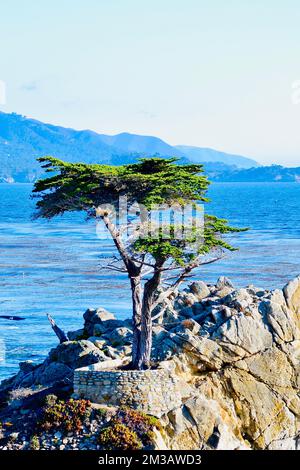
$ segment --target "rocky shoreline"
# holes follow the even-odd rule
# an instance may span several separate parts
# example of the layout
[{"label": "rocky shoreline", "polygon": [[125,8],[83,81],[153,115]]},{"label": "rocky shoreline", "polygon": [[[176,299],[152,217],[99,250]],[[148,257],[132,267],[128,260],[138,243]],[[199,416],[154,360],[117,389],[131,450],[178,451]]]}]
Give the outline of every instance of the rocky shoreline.
[{"label": "rocky shoreline", "polygon": [[[153,328],[153,366],[168,370],[176,379],[181,398],[181,405],[161,416],[158,422],[149,424],[145,416],[138,413],[129,419],[119,418],[122,408],[114,407],[109,403],[84,405],[89,409],[88,417],[84,415],[78,429],[66,431],[56,420],[49,430],[35,427],[49,411],[48,396],[52,396],[54,410],[63,408],[83,406],[79,396],[72,398],[74,370],[104,361],[120,359],[125,363],[130,361],[132,332],[130,320],[119,320],[103,309],[85,311],[83,329],[67,333],[69,340],[52,349],[43,363],[37,365],[28,361],[21,363],[19,374],[2,382],[0,388],[0,414],[1,430],[0,449],[95,449],[108,448],[101,436],[116,426],[124,441],[135,442],[136,448],[185,449],[298,449],[300,406],[299,392],[300,324],[300,276],[281,289],[269,291],[252,286],[237,290],[227,278],[221,277],[215,285],[207,285],[201,281],[193,282],[182,291],[176,291],[168,302],[156,308],[157,319]],[[151,439],[147,439],[138,433],[132,423],[144,422]],[[115,449],[123,445],[115,443]]]}]

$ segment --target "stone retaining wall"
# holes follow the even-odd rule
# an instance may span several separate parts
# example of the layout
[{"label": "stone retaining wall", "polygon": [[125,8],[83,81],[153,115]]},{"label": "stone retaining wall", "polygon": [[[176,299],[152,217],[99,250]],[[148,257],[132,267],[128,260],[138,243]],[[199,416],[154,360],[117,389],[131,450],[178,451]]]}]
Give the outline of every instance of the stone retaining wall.
[{"label": "stone retaining wall", "polygon": [[98,364],[75,370],[74,377],[74,392],[76,396],[87,399],[95,403],[109,405],[118,406],[125,405],[154,416],[159,417],[173,409],[181,406],[181,395],[178,388],[177,380],[169,371],[162,369],[141,371],[123,370],[103,370],[105,363],[98,363]]}]

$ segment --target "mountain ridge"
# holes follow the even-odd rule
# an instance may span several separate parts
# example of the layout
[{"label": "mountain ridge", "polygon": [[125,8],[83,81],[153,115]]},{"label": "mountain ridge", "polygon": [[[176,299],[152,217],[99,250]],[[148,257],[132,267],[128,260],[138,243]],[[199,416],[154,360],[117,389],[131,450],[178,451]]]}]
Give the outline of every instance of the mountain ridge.
[{"label": "mountain ridge", "polygon": [[[262,166],[254,160],[250,158],[235,154],[232,154],[205,147],[201,147],[182,145],[177,145],[176,148],[184,154],[188,158],[193,162],[212,162],[216,163],[220,161],[226,164],[230,165],[234,165],[240,168],[248,169],[253,167]],[[220,159],[221,154],[222,156],[221,160]]]},{"label": "mountain ridge", "polygon": [[204,165],[205,172],[212,181],[227,182],[300,182],[300,167],[288,168],[279,165],[261,166],[255,161],[239,155],[235,155],[206,148],[179,145],[174,147],[156,136],[144,136],[125,132],[114,135],[100,134],[91,130],[76,130],[43,122],[13,113],[9,114],[0,112],[0,182],[32,182],[43,175],[43,171],[36,159],[41,156],[50,155],[72,162],[99,163],[118,165],[135,162],[138,158],[154,155],[159,155],[163,157],[178,157],[181,163],[200,163]]},{"label": "mountain ridge", "polygon": [[[189,163],[190,159],[182,150],[169,144],[158,137],[133,134],[126,132],[114,135],[101,134],[90,130],[79,130],[46,123],[14,113],[0,113],[0,181],[32,182],[42,175],[42,171],[36,160],[40,156],[51,155],[71,162],[100,163],[113,164],[117,165],[134,162],[141,156],[159,155],[163,157],[178,157],[182,163]],[[216,164],[216,170],[220,171],[228,161],[228,155],[211,149],[215,160],[210,162]],[[245,157],[237,156],[248,161],[248,166],[258,166],[257,162],[250,160]],[[236,166],[233,159],[230,166],[239,167],[239,160]],[[199,163],[203,163],[203,159],[199,158]]]}]

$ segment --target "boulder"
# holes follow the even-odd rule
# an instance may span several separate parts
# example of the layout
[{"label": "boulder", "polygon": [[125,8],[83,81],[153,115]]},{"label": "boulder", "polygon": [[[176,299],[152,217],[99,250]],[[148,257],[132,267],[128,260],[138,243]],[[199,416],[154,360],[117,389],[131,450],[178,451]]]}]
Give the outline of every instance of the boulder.
[{"label": "boulder", "polygon": [[102,336],[106,338],[110,341],[110,342],[113,347],[116,347],[130,344],[132,343],[133,331],[126,327],[118,327],[111,331],[112,332],[104,335]]},{"label": "boulder", "polygon": [[182,309],[186,308],[187,307],[191,307],[198,301],[196,296],[190,292],[186,291],[183,291],[178,295],[174,301],[174,308],[181,313]]},{"label": "boulder", "polygon": [[202,302],[197,302],[192,306],[193,312],[193,316],[201,316],[205,317],[206,313],[206,309],[204,303]]},{"label": "boulder", "polygon": [[88,341],[92,342],[97,348],[102,349],[108,344],[107,340],[98,336],[92,336],[88,338]]},{"label": "boulder", "polygon": [[288,437],[283,439],[275,440],[270,443],[267,448],[269,450],[295,450],[295,449],[299,450],[298,447],[298,439]]},{"label": "boulder", "polygon": [[110,333],[117,328],[123,327],[124,326],[124,322],[120,320],[112,319],[111,320],[107,320],[99,323],[97,323],[93,326],[92,330],[90,329],[89,331],[93,331],[92,332],[91,336],[101,336],[105,334],[109,335],[109,333]]},{"label": "boulder", "polygon": [[106,358],[105,354],[91,342],[86,340],[79,340],[81,341],[66,342],[59,345],[55,348],[50,351],[48,358],[49,362],[58,362],[64,364],[68,366],[72,369],[83,367],[94,363],[104,361]]},{"label": "boulder", "polygon": [[228,278],[224,276],[220,276],[215,287],[219,290],[225,288],[223,287],[228,287],[232,289],[234,289],[234,287],[232,283],[229,278]]},{"label": "boulder", "polygon": [[280,290],[275,290],[269,297],[269,299],[261,301],[260,305],[260,309],[263,314],[264,313],[269,324],[275,339],[279,343],[286,342],[290,342],[300,338],[299,322],[294,309],[290,310],[287,305],[283,292]]},{"label": "boulder", "polygon": [[183,317],[188,319],[193,317],[194,315],[194,309],[190,306],[189,306],[182,308],[180,311],[180,317]]},{"label": "boulder", "polygon": [[33,361],[28,360],[19,363],[19,367],[20,371],[26,374],[27,374],[33,371],[37,366],[37,365],[32,362]]},{"label": "boulder", "polygon": [[239,311],[243,311],[253,303],[253,299],[246,289],[242,288],[242,289],[235,290],[233,291],[223,299],[223,303],[228,306],[236,309]]},{"label": "boulder", "polygon": [[123,346],[122,346],[117,349],[119,357],[123,358],[126,357],[131,357],[132,351],[132,345],[125,345]]},{"label": "boulder", "polygon": [[249,294],[253,296],[262,297],[266,295],[267,291],[266,291],[261,288],[259,288],[251,284],[246,289]]},{"label": "boulder", "polygon": [[246,372],[233,368],[224,370],[224,376],[233,394],[235,407],[238,411],[242,432],[250,436],[253,442],[254,448],[264,449],[268,446],[275,440],[293,436],[295,432],[296,418],[285,403],[284,397],[279,395],[267,385]]},{"label": "boulder", "polygon": [[114,360],[119,359],[120,359],[120,354],[119,350],[111,346],[106,346],[104,350],[106,356]]},{"label": "boulder", "polygon": [[234,287],[232,283],[227,277],[223,276],[219,277],[219,278],[215,287],[215,296],[216,294],[219,298],[223,298],[229,295],[234,291]]},{"label": "boulder", "polygon": [[[153,317],[157,317],[157,322],[159,323],[176,321],[179,317],[179,313],[174,307],[174,293],[172,294],[170,298],[166,299],[161,303],[156,306],[152,313]],[[127,327],[132,328],[132,325],[127,325],[124,322],[124,326],[129,326]]]},{"label": "boulder", "polygon": [[91,336],[93,335],[94,327],[97,324],[101,324],[109,320],[115,320],[115,316],[110,312],[103,308],[100,308],[96,309],[89,309],[85,312],[83,316],[85,321],[84,325],[84,329],[87,334]]},{"label": "boulder", "polygon": [[225,287],[219,289],[215,291],[215,293],[220,299],[225,298],[232,293],[233,289],[230,287],[225,286]]},{"label": "boulder", "polygon": [[74,341],[78,340],[83,339],[83,337],[85,333],[84,328],[73,331],[69,331],[67,334],[68,338],[70,341]]},{"label": "boulder", "polygon": [[[199,323],[193,319],[191,318],[186,320],[185,320],[176,328],[182,329],[182,328],[190,330],[194,335],[197,335],[199,332],[201,327]],[[173,330],[176,331],[177,329]]]},{"label": "boulder", "polygon": [[89,309],[84,313],[83,317],[85,321],[86,322],[97,323],[108,320],[112,320],[115,319],[115,315],[103,308],[99,308],[97,309]]},{"label": "boulder", "polygon": [[192,293],[194,294],[198,301],[200,301],[210,295],[210,291],[206,284],[202,281],[197,281],[190,284],[189,288]]},{"label": "boulder", "polygon": [[232,317],[216,330],[216,331],[213,335],[213,339],[219,339],[227,349],[237,354],[237,356],[242,355],[242,357],[255,354],[268,348],[272,347],[273,341],[272,335],[266,325],[262,322],[260,322],[250,316],[246,316],[242,314],[239,314]]},{"label": "boulder", "polygon": [[[236,366],[244,369],[259,381],[266,384],[275,391],[285,387],[296,387],[295,377],[293,368],[289,362],[287,356],[282,351],[272,344],[271,347],[264,351],[260,351],[260,354],[255,354],[243,359],[243,364],[236,363]],[[297,399],[295,394],[294,399]]]},{"label": "boulder", "polygon": [[[43,386],[52,384],[59,381],[66,379],[68,376],[71,380],[73,373],[73,369],[69,366],[65,364],[58,362],[52,362],[44,364],[44,366],[37,369],[34,375],[34,383],[38,385],[43,385]],[[26,383],[23,380],[23,387]]]},{"label": "boulder", "polygon": [[181,409],[176,409],[169,413],[165,419],[165,423],[167,433],[166,440],[169,448],[173,450],[185,450],[204,449],[232,450],[236,449],[241,450],[250,448],[250,446],[243,442],[241,434],[238,428],[238,422],[232,422],[229,416],[223,411],[218,402],[212,399],[207,399],[204,395],[200,394],[198,396],[188,399]]},{"label": "boulder", "polygon": [[152,332],[153,338],[154,341],[161,342],[168,337],[168,332],[163,326],[159,325],[154,325],[153,328]]},{"label": "boulder", "polygon": [[283,289],[283,291],[286,301],[288,308],[298,314],[300,314],[300,276],[298,276],[287,284]]}]

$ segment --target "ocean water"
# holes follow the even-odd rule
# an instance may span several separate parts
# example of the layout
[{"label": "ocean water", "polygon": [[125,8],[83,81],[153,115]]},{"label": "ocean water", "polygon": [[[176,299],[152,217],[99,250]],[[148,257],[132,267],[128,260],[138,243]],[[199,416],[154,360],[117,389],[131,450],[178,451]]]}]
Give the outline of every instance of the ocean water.
[{"label": "ocean water", "polygon": [[[0,319],[0,380],[15,373],[21,360],[41,361],[57,342],[45,315],[49,312],[66,331],[82,327],[82,315],[87,308],[103,306],[120,318],[130,315],[130,293],[127,277],[101,269],[101,258],[112,252],[113,248],[97,238],[95,223],[86,221],[82,214],[69,214],[51,221],[33,221],[31,217],[34,211],[34,201],[30,199],[32,185],[22,184],[6,185],[0,183],[0,315],[16,315],[25,317],[24,321],[17,322]],[[226,258],[215,264],[203,267],[197,274],[197,278],[214,283],[220,274],[229,276],[237,287],[252,284],[266,288],[282,287],[292,277],[299,274],[300,244],[300,185],[296,183],[214,183],[208,191],[212,201],[206,208],[206,212],[227,218],[232,225],[251,228],[248,232],[233,235],[230,240],[240,251],[228,254]]]}]

